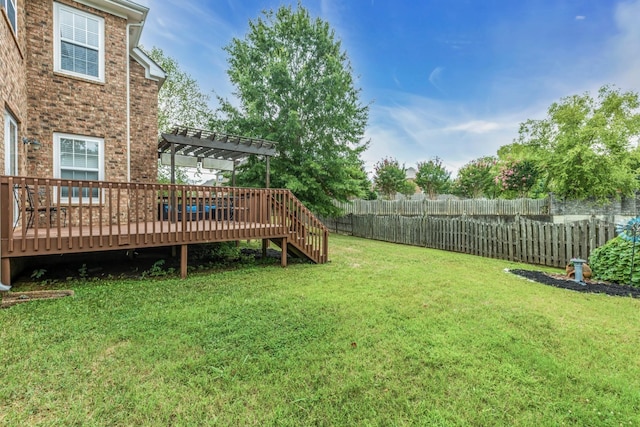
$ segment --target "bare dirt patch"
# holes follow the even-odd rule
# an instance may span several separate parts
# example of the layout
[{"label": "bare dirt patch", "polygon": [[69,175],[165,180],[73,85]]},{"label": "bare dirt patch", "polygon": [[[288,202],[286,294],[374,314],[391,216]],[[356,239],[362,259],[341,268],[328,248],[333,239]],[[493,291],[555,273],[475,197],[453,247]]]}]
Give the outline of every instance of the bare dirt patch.
[{"label": "bare dirt patch", "polygon": [[1,301],[0,308],[7,308],[17,304],[23,303],[35,300],[52,299],[75,295],[73,290],[40,290],[38,291],[12,292],[5,292],[1,293]]}]

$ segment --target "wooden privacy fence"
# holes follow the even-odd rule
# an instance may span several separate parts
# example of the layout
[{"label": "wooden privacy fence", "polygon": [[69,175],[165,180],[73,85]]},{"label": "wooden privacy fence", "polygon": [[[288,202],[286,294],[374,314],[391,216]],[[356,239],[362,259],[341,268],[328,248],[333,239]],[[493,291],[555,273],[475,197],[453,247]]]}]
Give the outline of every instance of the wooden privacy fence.
[{"label": "wooden privacy fence", "polygon": [[332,231],[349,234],[354,236],[396,243],[426,247],[518,262],[550,266],[563,268],[571,258],[577,257],[587,259],[592,250],[602,245],[615,236],[615,224],[596,220],[589,220],[559,224],[535,221],[519,218],[511,222],[486,222],[467,217],[448,218],[361,215],[349,215],[344,217],[324,220],[325,225]]},{"label": "wooden privacy fence", "polygon": [[335,202],[336,206],[342,210],[343,214],[366,215],[401,215],[405,216],[466,215],[549,215],[549,198],[544,199],[517,199],[513,200],[497,199],[435,200],[356,200],[349,202]]}]

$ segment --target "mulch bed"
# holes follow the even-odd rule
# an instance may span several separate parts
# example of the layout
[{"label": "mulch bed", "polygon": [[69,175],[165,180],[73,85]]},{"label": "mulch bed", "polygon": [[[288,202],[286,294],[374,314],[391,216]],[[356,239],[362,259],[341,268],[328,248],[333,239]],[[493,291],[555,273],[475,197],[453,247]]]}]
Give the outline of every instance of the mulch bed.
[{"label": "mulch bed", "polygon": [[586,280],[584,285],[562,275],[536,271],[514,269],[509,272],[533,281],[547,285],[556,287],[580,292],[601,293],[613,296],[628,296],[636,298],[640,298],[640,288],[625,285]]},{"label": "mulch bed", "polygon": [[35,300],[60,298],[74,295],[74,290],[40,290],[38,291],[12,292],[4,292],[0,293],[1,303],[0,308],[7,308],[17,304]]}]

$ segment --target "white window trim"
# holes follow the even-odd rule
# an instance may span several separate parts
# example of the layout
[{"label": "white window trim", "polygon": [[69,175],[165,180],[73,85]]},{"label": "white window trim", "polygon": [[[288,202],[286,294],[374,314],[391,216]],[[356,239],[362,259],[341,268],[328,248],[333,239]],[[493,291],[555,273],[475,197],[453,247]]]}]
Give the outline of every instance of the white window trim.
[{"label": "white window trim", "polygon": [[[18,134],[19,130],[17,119],[7,110],[4,111],[4,144],[5,150],[4,175],[18,175],[19,171],[19,151],[20,147]],[[19,219],[19,212],[18,201],[14,199],[13,210],[14,226],[16,225]],[[12,168],[9,152],[11,151],[10,145],[13,145],[16,154],[14,163]],[[11,140],[11,134],[10,130],[12,125],[16,127],[15,140]]]},{"label": "white window trim", "polygon": [[[18,125],[17,121],[13,115],[9,112],[5,110],[4,117],[4,142],[5,152],[4,173],[8,174],[11,169],[18,171],[19,169],[18,151],[19,147],[18,141]],[[10,149],[10,145],[14,145],[16,152],[15,160],[13,165],[11,165],[11,161],[9,153]],[[10,131],[11,125],[14,125],[16,129],[16,140],[12,141],[10,139]]]},{"label": "white window trim", "polygon": [[13,4],[14,9],[16,23],[15,21],[15,28],[12,24],[11,26],[13,31],[16,36],[18,35],[18,0],[0,0],[0,5],[5,11],[6,15],[7,13],[7,17],[9,17],[7,5],[9,3]]},{"label": "white window trim", "polygon": [[[53,3],[54,11],[54,72],[68,75],[98,82],[104,83],[105,65],[105,37],[104,18],[55,2]],[[61,66],[61,54],[60,19],[59,15],[61,10],[63,10],[92,19],[98,20],[99,24],[99,41],[98,54],[99,62],[98,77],[62,69]]]},{"label": "white window trim", "polygon": [[[60,150],[60,143],[62,138],[73,139],[80,139],[85,141],[96,142],[98,145],[98,156],[99,160],[98,169],[98,181],[104,181],[105,162],[104,139],[100,138],[72,134],[60,133],[54,133],[53,138],[54,142],[53,153],[53,169],[54,178],[61,179]],[[101,202],[104,195],[99,193],[98,197],[81,197],[71,197],[70,199],[71,204],[78,204],[82,200],[83,203],[88,203],[90,198],[94,202]],[[66,203],[69,199],[65,197],[61,202]]]}]

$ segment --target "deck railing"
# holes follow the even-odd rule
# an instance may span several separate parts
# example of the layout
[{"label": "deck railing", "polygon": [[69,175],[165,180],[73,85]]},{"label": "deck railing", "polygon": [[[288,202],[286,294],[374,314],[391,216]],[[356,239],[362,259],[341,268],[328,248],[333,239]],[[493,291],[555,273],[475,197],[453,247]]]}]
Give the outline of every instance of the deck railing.
[{"label": "deck railing", "polygon": [[273,209],[281,214],[285,220],[288,230],[288,243],[294,247],[294,251],[299,251],[317,263],[325,263],[328,259],[328,236],[329,232],[328,228],[289,191],[285,190],[283,193],[275,194],[273,198]]},{"label": "deck railing", "polygon": [[287,237],[290,242],[309,252],[308,256],[316,262],[326,261],[327,243],[327,229],[293,195],[289,190],[224,187],[209,187],[193,185],[147,184],[0,176],[0,189],[2,258],[60,253],[83,252],[151,246],[165,246],[218,241],[258,238],[266,239]]}]

